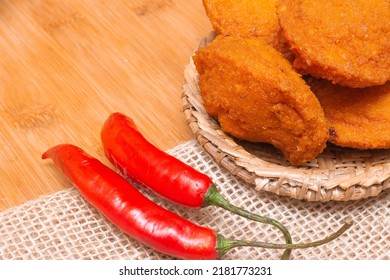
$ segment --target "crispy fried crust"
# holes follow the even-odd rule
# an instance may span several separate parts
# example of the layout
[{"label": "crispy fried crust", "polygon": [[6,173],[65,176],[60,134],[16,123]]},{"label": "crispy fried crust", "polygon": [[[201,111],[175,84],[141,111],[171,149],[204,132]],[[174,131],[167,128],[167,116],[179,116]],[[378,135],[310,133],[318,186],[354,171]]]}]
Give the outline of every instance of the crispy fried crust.
[{"label": "crispy fried crust", "polygon": [[276,4],[278,0],[243,0],[239,1],[235,0],[203,0],[203,4],[207,15],[213,27],[217,34],[230,35],[238,37],[253,37],[258,38],[269,44],[279,51],[288,59],[292,61],[292,55],[286,42],[281,34],[281,32],[276,11]]},{"label": "crispy fried crust", "polygon": [[222,130],[235,137],[254,142],[264,142],[271,143],[282,151],[291,164],[298,165],[316,157],[324,149],[328,136],[328,128],[324,113],[317,99],[303,79],[292,68],[290,63],[277,51],[259,40],[239,38],[230,36],[218,36],[214,41],[204,48],[197,51],[193,58],[197,69],[200,75],[200,87],[205,107],[208,113],[219,120]]},{"label": "crispy fried crust", "polygon": [[386,0],[356,0],[352,1],[338,0],[280,0],[277,6],[277,11],[281,28],[286,40],[290,44],[291,50],[295,56],[294,67],[303,73],[330,80],[337,84],[355,88],[359,88],[383,84],[390,79],[390,2]]},{"label": "crispy fried crust", "polygon": [[309,83],[313,91],[320,101],[333,132],[330,137],[329,141],[339,146],[349,147],[363,149],[390,148],[390,81],[384,85],[361,89],[355,89],[334,85],[328,81],[322,80],[311,80]]}]

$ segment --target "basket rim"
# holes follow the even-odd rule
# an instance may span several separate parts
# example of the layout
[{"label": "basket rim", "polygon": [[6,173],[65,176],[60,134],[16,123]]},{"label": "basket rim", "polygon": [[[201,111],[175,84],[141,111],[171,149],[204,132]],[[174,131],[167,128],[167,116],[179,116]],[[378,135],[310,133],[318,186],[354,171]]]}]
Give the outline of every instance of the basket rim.
[{"label": "basket rim", "polygon": [[[390,188],[390,149],[366,150],[360,150],[329,145],[322,154],[305,165],[296,167],[289,165],[276,149],[270,153],[270,145],[262,143],[251,143],[235,139],[224,133],[215,119],[209,116],[204,107],[199,86],[199,76],[191,56],[189,61],[184,70],[184,83],[182,89],[182,104],[187,123],[198,142],[215,161],[235,176],[254,186],[256,190],[273,192],[278,195],[291,197],[299,200],[316,201],[342,201],[357,200],[377,195],[386,189]],[[204,46],[216,36],[212,31],[208,36],[201,40],[198,49]],[[268,155],[275,156],[271,161]]]}]

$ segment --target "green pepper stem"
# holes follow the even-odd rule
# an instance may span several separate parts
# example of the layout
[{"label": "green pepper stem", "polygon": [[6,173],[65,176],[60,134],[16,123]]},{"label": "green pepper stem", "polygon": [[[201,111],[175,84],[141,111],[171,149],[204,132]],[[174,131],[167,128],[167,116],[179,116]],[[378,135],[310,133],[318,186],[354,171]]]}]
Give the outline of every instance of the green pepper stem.
[{"label": "green pepper stem", "polygon": [[[211,185],[204,197],[204,206],[212,205],[220,207],[233,213],[260,223],[269,224],[279,229],[283,234],[287,244],[292,244],[292,239],[290,234],[286,227],[279,222],[271,218],[263,217],[247,211],[243,209],[233,205],[226,200],[218,191],[215,185]],[[283,260],[289,260],[291,253],[291,249],[286,249],[281,258]]]},{"label": "green pepper stem", "polygon": [[220,235],[217,236],[217,250],[220,258],[222,256],[230,250],[236,247],[248,246],[253,247],[258,247],[272,249],[299,249],[319,246],[332,241],[338,237],[353,225],[351,218],[347,218],[343,226],[338,229],[337,231],[321,240],[316,241],[307,243],[287,244],[280,244],[261,242],[241,240],[237,240],[227,239]]}]

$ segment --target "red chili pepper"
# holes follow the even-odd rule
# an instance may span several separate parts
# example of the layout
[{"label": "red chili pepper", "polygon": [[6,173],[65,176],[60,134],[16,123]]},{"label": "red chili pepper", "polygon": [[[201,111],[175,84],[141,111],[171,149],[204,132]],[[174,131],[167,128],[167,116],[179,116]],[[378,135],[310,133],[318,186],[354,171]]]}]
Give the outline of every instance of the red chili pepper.
[{"label": "red chili pepper", "polygon": [[123,231],[138,240],[163,253],[183,259],[214,259],[218,257],[218,253],[216,249],[217,241],[217,234],[209,228],[199,226],[157,205],[143,195],[127,181],[114,171],[86,153],[78,147],[67,144],[62,144],[52,148],[43,154],[42,159],[51,158],[54,163],[75,186],[84,197],[105,216]]},{"label": "red chili pepper", "polygon": [[231,249],[240,246],[249,246],[279,249],[288,249],[305,248],[322,245],[336,238],[352,225],[348,222],[336,232],[323,240],[304,244],[277,244],[226,239],[211,229],[197,225],[159,206],[144,196],[126,180],[114,171],[86,153],[82,149],[70,144],[61,144],[50,149],[42,155],[43,159],[51,158],[54,163],[75,186],[84,197],[91,204],[123,231],[139,241],[163,253],[182,259],[217,259]]},{"label": "red chili pepper", "polygon": [[[221,207],[231,212],[258,222],[272,225],[279,229],[283,234],[287,245],[292,243],[291,235],[286,227],[279,222],[271,218],[260,216],[233,205],[226,200],[218,191],[215,185],[209,177],[174,157],[159,149],[146,140],[138,130],[133,120],[123,114],[117,112],[111,114],[104,124],[101,133],[101,137],[105,153],[108,158],[121,173],[128,178],[139,185],[144,186],[154,191],[162,196],[175,202],[186,206],[198,208],[212,205]],[[280,259],[289,259],[291,254],[291,250],[287,249]]]},{"label": "red chili pepper", "polygon": [[[280,223],[273,219],[256,215],[231,204],[220,194],[212,181],[209,177],[174,157],[159,149],[146,140],[143,135],[139,132],[133,120],[123,114],[117,112],[110,115],[104,124],[101,133],[101,138],[105,153],[107,157],[121,173],[137,184],[149,188],[164,197],[170,200],[185,206],[198,208],[212,205],[221,207],[231,212],[250,219],[263,223],[270,224],[278,228],[283,234],[287,244],[291,244],[292,240],[289,231]],[[281,259],[289,259],[292,250],[286,250]]]},{"label": "red chili pepper", "polygon": [[205,196],[210,187],[214,185],[209,177],[199,172],[149,143],[138,130],[133,120],[120,113],[112,113],[104,125],[101,132],[101,138],[106,155],[111,162],[126,176],[136,183],[150,188],[164,197],[170,200],[180,204],[192,207],[202,207],[205,202]]}]

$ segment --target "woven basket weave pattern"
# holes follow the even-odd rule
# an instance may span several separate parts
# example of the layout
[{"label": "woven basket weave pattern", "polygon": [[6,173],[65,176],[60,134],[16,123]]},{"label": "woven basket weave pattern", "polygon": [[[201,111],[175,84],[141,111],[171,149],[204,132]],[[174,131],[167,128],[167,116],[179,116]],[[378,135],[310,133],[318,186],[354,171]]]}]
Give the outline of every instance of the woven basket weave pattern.
[{"label": "woven basket weave pattern", "polygon": [[[360,150],[344,148],[328,145],[324,152],[315,159],[309,162],[305,166],[297,167],[290,166],[278,150],[267,144],[256,144],[234,139],[223,132],[215,119],[210,117],[203,106],[202,97],[199,87],[199,77],[192,59],[185,69],[185,80],[182,98],[184,114],[191,129],[201,146],[221,165],[235,175],[254,186],[256,190],[270,191],[279,195],[287,196],[302,200],[317,201],[327,201],[332,200],[341,201],[356,200],[378,195],[382,191],[390,187],[390,150]],[[198,48],[205,47],[215,36],[212,32],[209,37],[203,39]]]}]

